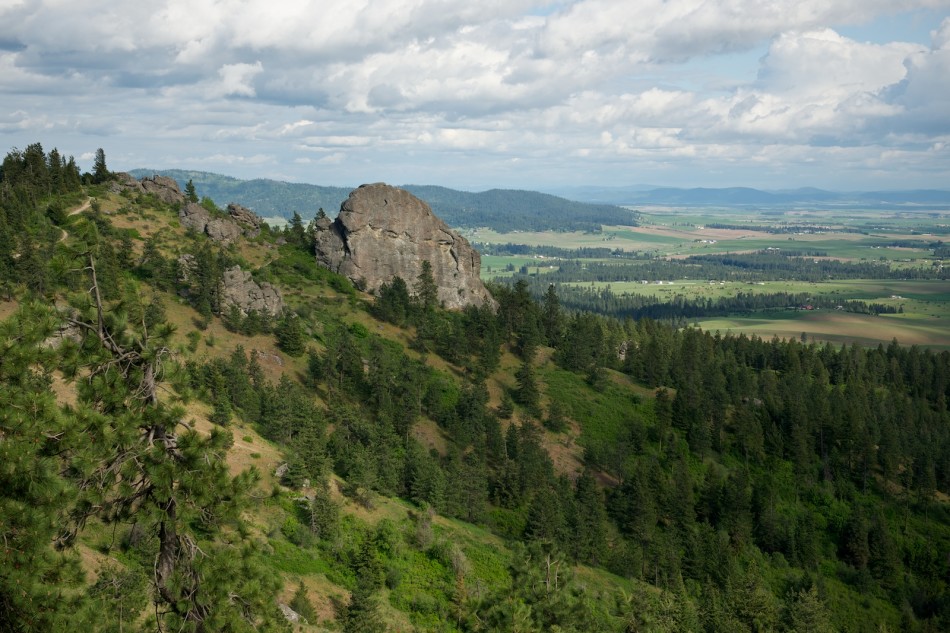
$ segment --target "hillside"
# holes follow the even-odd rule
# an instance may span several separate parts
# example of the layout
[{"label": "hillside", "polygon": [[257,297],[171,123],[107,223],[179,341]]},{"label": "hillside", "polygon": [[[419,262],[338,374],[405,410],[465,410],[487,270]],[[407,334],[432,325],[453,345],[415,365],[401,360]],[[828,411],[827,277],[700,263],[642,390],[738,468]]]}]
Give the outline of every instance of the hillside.
[{"label": "hillside", "polygon": [[176,179],[182,189],[190,179],[202,195],[211,198],[217,205],[222,207],[232,202],[236,202],[251,209],[263,217],[282,217],[290,219],[295,211],[307,219],[313,218],[321,207],[332,218],[353,187],[337,187],[285,182],[267,179],[242,180],[223,175],[200,171],[136,169],[130,172],[133,176],[140,178],[157,174]]},{"label": "hillside", "polygon": [[[633,212],[610,205],[587,204],[536,192],[513,190],[494,190],[478,193],[471,193],[433,186],[405,185],[405,189],[427,202],[438,216],[453,227],[489,227],[502,232],[521,230],[600,230],[601,225],[635,225],[636,217]],[[137,177],[151,176],[156,173],[176,179],[182,188],[190,179],[198,190],[222,206],[234,201],[246,206],[263,216],[290,218],[296,210],[304,219],[311,219],[320,207],[333,218],[349,192],[350,188],[330,187],[259,179],[246,181],[210,173],[192,171],[135,169],[131,173]]]},{"label": "hillside", "polygon": [[[624,321],[562,310],[556,292],[532,301],[526,283],[490,288],[498,305],[448,312],[425,300],[424,279],[387,284],[373,298],[315,263],[310,239],[300,226],[221,244],[180,226],[175,206],[113,186],[107,175],[63,179],[50,196],[48,159],[37,146],[31,155],[7,157],[0,182],[0,502],[0,631],[112,630],[288,630],[287,606],[308,619],[292,628],[304,631],[942,631],[950,624],[947,557],[950,553],[950,353],[892,346],[870,349],[715,335],[645,319]],[[274,316],[226,303],[222,283],[234,265],[280,290],[286,310]]]}]

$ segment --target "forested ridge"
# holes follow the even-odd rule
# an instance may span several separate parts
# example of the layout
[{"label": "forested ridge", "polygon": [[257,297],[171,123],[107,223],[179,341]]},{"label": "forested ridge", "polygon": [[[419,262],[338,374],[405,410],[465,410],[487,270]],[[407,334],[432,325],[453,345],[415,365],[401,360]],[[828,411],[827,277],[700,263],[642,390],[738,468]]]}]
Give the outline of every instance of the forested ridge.
[{"label": "forested ridge", "polygon": [[[613,205],[583,203],[533,191],[495,189],[482,192],[467,192],[437,186],[407,185],[403,187],[430,205],[434,213],[452,227],[489,227],[500,232],[523,231],[600,231],[602,224],[636,226],[636,213]],[[321,209],[333,218],[349,192],[348,188],[284,182],[264,179],[242,180],[205,172],[137,169],[131,172],[138,177],[159,173],[176,179],[182,187],[189,180],[206,195],[221,205],[236,201],[267,217],[281,216],[290,219],[295,211],[309,220]]]},{"label": "forested ridge", "polygon": [[[394,280],[372,298],[313,262],[311,233],[300,220],[239,245],[223,246],[177,228],[175,210],[151,196],[109,193],[104,154],[96,176],[71,168],[68,186],[55,189],[49,173],[65,162],[37,145],[8,155],[0,172],[0,274],[5,318],[0,326],[0,631],[118,630],[283,630],[291,627],[276,606],[287,603],[307,620],[293,629],[360,631],[942,631],[950,627],[950,514],[950,353],[894,344],[872,348],[717,335],[648,318],[619,319],[568,309],[550,284],[535,298],[527,279],[490,287],[499,307],[446,312],[435,302],[431,276]],[[290,309],[276,318],[225,308],[220,296],[223,271],[236,263],[284,289]],[[238,443],[252,446],[251,464],[270,451],[283,453],[281,472],[237,466]],[[88,196],[96,199],[87,213],[67,215]]]}]

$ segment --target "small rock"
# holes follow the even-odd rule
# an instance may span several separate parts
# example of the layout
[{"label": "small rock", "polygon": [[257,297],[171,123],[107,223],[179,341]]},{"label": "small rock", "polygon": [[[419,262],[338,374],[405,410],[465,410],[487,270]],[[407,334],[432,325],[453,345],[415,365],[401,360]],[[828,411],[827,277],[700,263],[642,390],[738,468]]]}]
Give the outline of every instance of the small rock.
[{"label": "small rock", "polygon": [[294,611],[291,607],[287,605],[282,603],[278,603],[279,608],[284,616],[289,622],[294,623],[298,623],[305,622],[305,620],[301,615]]}]

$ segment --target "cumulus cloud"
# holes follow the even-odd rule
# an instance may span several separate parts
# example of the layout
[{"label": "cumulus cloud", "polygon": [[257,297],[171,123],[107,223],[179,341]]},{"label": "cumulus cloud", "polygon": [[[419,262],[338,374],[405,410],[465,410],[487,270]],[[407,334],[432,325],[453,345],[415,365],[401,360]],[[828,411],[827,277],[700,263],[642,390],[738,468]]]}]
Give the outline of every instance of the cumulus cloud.
[{"label": "cumulus cloud", "polygon": [[905,131],[914,131],[924,136],[920,141],[927,143],[931,135],[950,135],[950,70],[950,18],[946,18],[932,34],[932,47],[928,50],[920,51],[908,56],[905,62],[906,76],[889,90],[887,95],[892,102],[902,108],[906,116],[899,118],[898,129]]},{"label": "cumulus cloud", "polygon": [[[865,165],[900,164],[914,170],[924,155],[946,169],[950,111],[950,20],[934,23],[931,42],[863,41],[843,36],[840,29],[920,9],[926,17],[950,10],[950,0],[643,0],[634,3],[603,0],[295,0],[278,3],[255,0],[166,0],[150,4],[92,0],[81,3],[0,0],[0,87],[8,113],[0,113],[0,129],[26,135],[57,131],[96,136],[109,126],[130,144],[121,154],[133,161],[149,147],[169,160],[234,168],[326,169],[329,176],[390,161],[391,174],[407,173],[407,151],[436,176],[449,168],[431,163],[441,151],[468,165],[461,174],[542,179],[557,173],[584,174],[568,160],[607,166],[597,176],[621,177],[625,164],[652,171],[678,164],[697,171],[721,163],[760,169],[773,160],[800,166],[865,148]],[[710,69],[723,54],[746,55],[741,74],[726,69],[702,85],[681,79],[678,71],[697,59]],[[175,145],[186,140],[203,154],[187,154]]]}]

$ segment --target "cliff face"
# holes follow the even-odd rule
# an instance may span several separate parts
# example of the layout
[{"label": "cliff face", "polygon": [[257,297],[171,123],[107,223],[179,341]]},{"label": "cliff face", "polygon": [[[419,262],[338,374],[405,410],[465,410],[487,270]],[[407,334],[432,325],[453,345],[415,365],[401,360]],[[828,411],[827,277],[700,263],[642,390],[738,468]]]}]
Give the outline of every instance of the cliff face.
[{"label": "cliff face", "polygon": [[344,275],[367,290],[373,292],[396,276],[401,277],[411,288],[420,273],[423,261],[430,261],[441,304],[450,309],[460,309],[468,305],[494,304],[492,299],[480,279],[480,256],[467,240],[450,229],[444,222],[434,215],[428,205],[405,190],[380,183],[362,186],[350,193],[335,221],[324,218],[317,222],[316,255],[318,263]]}]

